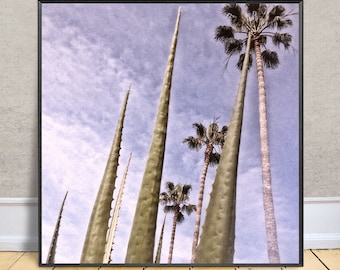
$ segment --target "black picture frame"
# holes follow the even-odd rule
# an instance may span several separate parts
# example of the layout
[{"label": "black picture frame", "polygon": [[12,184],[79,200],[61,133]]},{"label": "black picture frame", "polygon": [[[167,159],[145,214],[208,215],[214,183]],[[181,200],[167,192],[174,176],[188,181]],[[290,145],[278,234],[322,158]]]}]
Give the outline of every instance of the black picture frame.
[{"label": "black picture frame", "polygon": [[[198,266],[279,267],[303,265],[303,85],[302,70],[303,0],[270,1],[184,2],[129,1],[64,1],[38,0],[39,22],[39,156],[40,178],[39,217],[40,231],[39,266]],[[283,6],[287,21],[276,21],[273,28],[264,26],[261,33],[268,38],[256,39],[253,32],[250,48],[252,65],[247,72],[238,70],[236,66],[246,47],[247,35],[243,29],[217,28],[221,24],[236,27],[237,4],[246,15],[246,4],[267,6],[266,19],[274,6]],[[267,245],[264,197],[271,193],[274,203],[276,230],[280,261],[271,261]],[[256,70],[255,39],[270,58],[276,58],[272,44],[276,43],[279,63],[263,61],[267,109],[265,122],[259,122],[259,91],[264,82],[258,80],[260,70]],[[179,205],[184,211],[193,206],[193,213],[184,216],[183,224],[177,224],[172,257],[168,258],[174,221],[171,213],[176,207],[168,202],[189,190],[189,199]],[[200,180],[205,178],[200,222],[197,255],[192,262],[192,241],[199,204]],[[261,139],[267,136],[270,160],[269,170],[263,169],[260,156],[266,156],[266,144],[261,145]],[[214,133],[213,151],[219,154],[218,165],[210,166],[216,156],[208,156],[207,143]],[[263,195],[263,176],[269,171],[271,175],[269,192]],[[108,248],[96,239],[107,240],[110,226],[114,237],[114,244]],[[106,262],[96,261],[97,253],[105,253],[105,247],[110,255],[106,255]],[[163,247],[160,262],[155,263],[157,248],[161,242]],[[111,225],[117,201],[117,224]],[[218,249],[219,241],[228,242],[228,248]],[[242,90],[241,78],[246,74],[246,89]],[[111,202],[102,202],[101,198],[111,194]],[[277,36],[274,32],[292,34]],[[155,206],[152,213],[146,205]],[[149,219],[152,225],[143,228]],[[261,127],[269,133],[260,133]],[[200,136],[207,139],[198,142]],[[166,216],[163,209],[170,211]],[[229,57],[234,52],[239,55]]]}]

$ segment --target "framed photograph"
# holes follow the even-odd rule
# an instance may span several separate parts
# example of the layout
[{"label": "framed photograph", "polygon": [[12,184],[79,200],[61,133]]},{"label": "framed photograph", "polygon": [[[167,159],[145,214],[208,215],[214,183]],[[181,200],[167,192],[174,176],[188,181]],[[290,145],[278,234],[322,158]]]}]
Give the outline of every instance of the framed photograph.
[{"label": "framed photograph", "polygon": [[57,1],[39,0],[39,43],[40,209],[40,255],[39,262],[41,266],[69,265],[86,266],[275,266],[301,266],[303,262],[302,107],[302,1],[275,1],[171,2]]}]

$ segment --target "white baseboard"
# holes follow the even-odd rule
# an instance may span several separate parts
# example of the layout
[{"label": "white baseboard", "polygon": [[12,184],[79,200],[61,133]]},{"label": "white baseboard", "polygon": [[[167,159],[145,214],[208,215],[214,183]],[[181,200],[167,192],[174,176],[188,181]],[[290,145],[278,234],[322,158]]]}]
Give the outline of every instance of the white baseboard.
[{"label": "white baseboard", "polygon": [[[0,251],[38,251],[39,243],[39,231],[38,226],[39,222],[38,211],[38,198],[0,198]],[[304,198],[304,249],[325,249],[340,248],[340,197],[313,197],[309,198]]]},{"label": "white baseboard", "polygon": [[327,249],[340,248],[340,197],[311,197],[309,198],[304,198],[304,249]]},{"label": "white baseboard", "polygon": [[39,222],[38,211],[38,198],[0,198],[0,251],[38,251],[39,244],[38,227]]}]

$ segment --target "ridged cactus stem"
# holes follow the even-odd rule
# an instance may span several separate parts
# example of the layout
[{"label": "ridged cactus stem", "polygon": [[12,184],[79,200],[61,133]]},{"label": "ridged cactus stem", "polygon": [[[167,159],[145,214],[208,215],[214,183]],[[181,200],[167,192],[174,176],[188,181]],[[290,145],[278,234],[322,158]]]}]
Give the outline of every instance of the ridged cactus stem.
[{"label": "ridged cactus stem", "polygon": [[236,189],[238,161],[243,115],[244,101],[249,61],[251,36],[248,34],[246,53],[244,59],[238,90],[228,131],[222,151],[213,186],[210,196],[210,200],[207,209],[206,217],[197,251],[195,263],[207,263],[212,264],[233,263],[234,250],[235,230]]},{"label": "ridged cactus stem", "polygon": [[55,262],[55,257],[57,244],[59,233],[60,226],[62,215],[63,210],[64,206],[67,196],[68,192],[66,192],[60,209],[57,221],[53,235],[50,246],[48,254],[46,263],[49,264],[54,264]]},{"label": "ridged cactus stem", "polygon": [[132,155],[131,153],[125,170],[120,188],[117,197],[112,217],[111,224],[109,228],[109,230],[107,240],[105,247],[105,255],[104,253],[103,263],[106,264],[110,263],[111,259],[111,253],[113,249],[114,239],[118,223],[119,212],[122,200],[123,193],[127,177],[127,175]]},{"label": "ridged cactus stem", "polygon": [[122,134],[125,115],[131,84],[126,94],[122,109],[120,113],[113,142],[106,167],[104,173],[94,205],[90,219],[84,244],[81,257],[81,263],[102,263],[105,250],[106,239],[108,228],[108,224],[113,196],[113,192],[115,188],[115,183],[117,176],[117,171],[119,163],[119,153],[121,148]]},{"label": "ridged cactus stem", "polygon": [[143,177],[131,231],[125,263],[153,263],[153,256],[158,207],[165,149],[170,97],[170,93],[174,63],[178,34],[180,15],[180,9],[179,7],[175,29],[171,45],[169,57],[162,88],[153,136]]}]

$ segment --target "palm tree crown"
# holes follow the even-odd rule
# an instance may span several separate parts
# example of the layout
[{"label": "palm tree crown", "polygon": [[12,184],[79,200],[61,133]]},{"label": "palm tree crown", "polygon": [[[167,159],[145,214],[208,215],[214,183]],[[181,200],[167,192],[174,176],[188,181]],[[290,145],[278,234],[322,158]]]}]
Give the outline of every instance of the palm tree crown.
[{"label": "palm tree crown", "polygon": [[[219,130],[219,126],[215,120],[213,123],[209,125],[208,129],[201,123],[195,123],[192,125],[196,130],[196,137],[190,136],[184,139],[182,143],[186,143],[189,149],[198,151],[204,146],[211,146],[214,150],[214,146],[218,146],[222,147],[224,143],[225,136],[228,130],[228,126],[223,126],[221,130]],[[218,164],[220,156],[219,152],[214,151],[209,154],[209,164],[214,165]]]},{"label": "palm tree crown", "polygon": [[220,153],[216,151],[215,146],[222,147],[224,143],[225,137],[228,130],[228,126],[223,126],[220,131],[216,120],[209,125],[208,129],[201,123],[194,123],[193,126],[196,130],[196,137],[190,136],[184,139],[183,142],[187,144],[189,149],[199,151],[205,144],[206,148],[204,154],[204,164],[203,169],[200,180],[200,184],[198,201],[196,215],[196,220],[195,224],[193,240],[192,249],[192,257],[191,262],[193,263],[195,259],[196,255],[196,251],[198,242],[201,218],[201,213],[203,202],[205,181],[209,165],[215,165],[219,163],[220,157]]},{"label": "palm tree crown", "polygon": [[[222,13],[230,19],[231,26],[221,25],[216,28],[215,36],[215,40],[222,42],[224,44],[225,52],[227,55],[227,63],[232,55],[241,53],[246,44],[246,38],[236,38],[241,34],[251,33],[252,37],[252,48],[254,48],[254,41],[257,40],[264,49],[262,53],[263,64],[268,68],[275,69],[279,64],[279,59],[277,53],[267,48],[267,37],[271,38],[273,45],[279,47],[282,45],[286,50],[292,47],[291,46],[292,36],[288,33],[281,33],[280,31],[285,28],[292,26],[292,20],[288,16],[296,14],[292,12],[287,13],[285,7],[281,5],[275,5],[268,13],[268,8],[266,4],[251,3],[245,4],[245,9],[248,16],[245,15],[240,5],[234,3],[228,4],[222,9]],[[237,63],[237,67],[241,70],[245,53],[241,54]],[[252,63],[252,57],[250,55],[250,59],[249,67]],[[276,29],[276,32],[267,31]]]},{"label": "palm tree crown", "polygon": [[181,223],[184,221],[184,217],[183,212],[189,215],[194,211],[196,211],[196,205],[189,204],[189,194],[192,187],[189,185],[174,184],[173,182],[166,182],[166,192],[161,192],[159,202],[164,205],[164,213],[169,213],[170,212],[174,214],[173,219],[172,233],[171,236],[169,252],[168,263],[172,263],[172,258],[174,243],[176,229],[176,225]]}]

